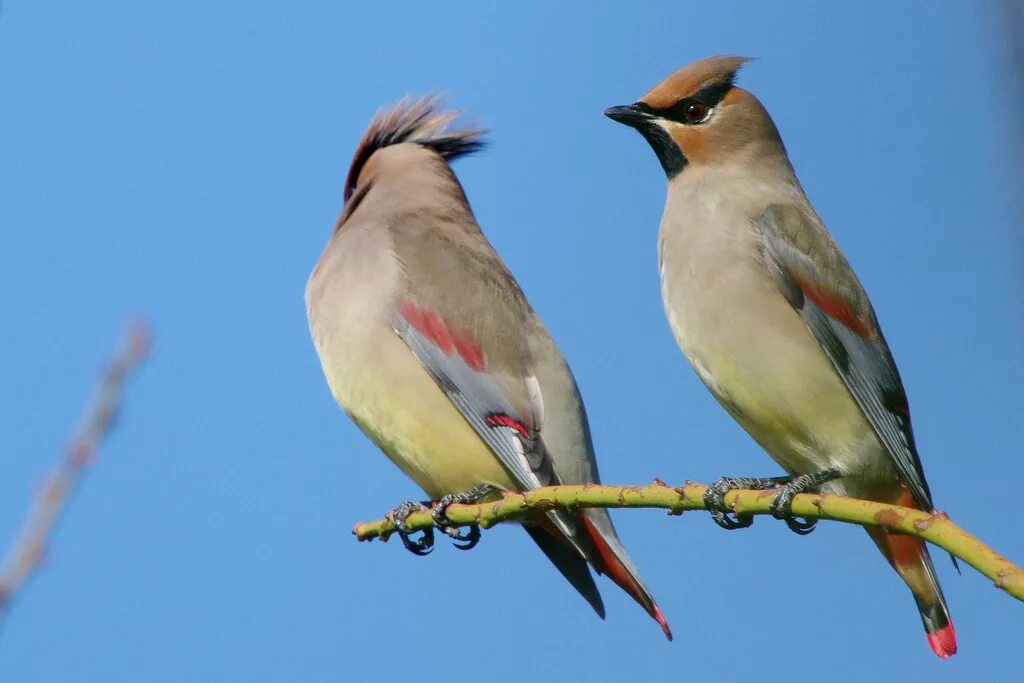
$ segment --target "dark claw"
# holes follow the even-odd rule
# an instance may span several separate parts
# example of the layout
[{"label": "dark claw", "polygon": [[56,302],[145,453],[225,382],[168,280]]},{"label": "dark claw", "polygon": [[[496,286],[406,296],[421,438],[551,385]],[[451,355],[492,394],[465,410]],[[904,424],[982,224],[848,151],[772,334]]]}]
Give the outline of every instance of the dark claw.
[{"label": "dark claw", "polygon": [[405,522],[412,512],[430,509],[425,504],[411,501],[407,501],[400,504],[394,511],[392,516],[396,531],[406,549],[418,556],[424,556],[430,553],[434,545],[434,535],[433,528],[424,529],[421,536],[415,540],[411,538],[412,532]]},{"label": "dark claw", "polygon": [[398,533],[406,549],[418,556],[424,556],[428,555],[432,552],[434,544],[434,536],[432,527],[422,530],[422,536],[416,540],[411,539],[408,534]]},{"label": "dark claw", "polygon": [[784,518],[788,528],[795,533],[799,535],[809,535],[816,527],[817,520],[809,520],[791,516]]},{"label": "dark claw", "polygon": [[797,493],[794,481],[781,487],[770,503],[769,511],[774,518],[785,521],[789,529],[799,535],[808,535],[813,531],[816,525],[815,521],[793,517],[791,509],[793,496]]},{"label": "dark claw", "polygon": [[704,497],[704,502],[713,519],[722,529],[731,530],[746,528],[752,525],[754,517],[746,515],[729,516],[731,510],[724,504],[724,496],[729,491],[735,489],[761,490],[771,488],[790,481],[790,477],[746,478],[748,477],[734,478],[724,477],[707,488]]},{"label": "dark claw", "polygon": [[[476,546],[481,537],[481,534],[479,525],[474,524],[467,528],[467,532],[464,536],[460,534],[451,536],[453,540],[453,545],[456,549],[463,550],[469,550]],[[459,541],[465,541],[461,545]]]},{"label": "dark claw", "polygon": [[436,527],[451,538],[455,547],[461,550],[470,550],[479,542],[481,535],[478,525],[469,525],[464,535],[461,529],[450,524],[446,516],[447,507],[455,501],[453,495],[446,495],[440,499],[432,511],[432,518]]},{"label": "dark claw", "polygon": [[724,477],[707,487],[703,499],[705,505],[715,523],[722,528],[728,530],[735,530],[752,526],[753,518],[749,516],[730,516],[730,511],[724,502],[724,496],[730,490],[738,487],[737,480]]},{"label": "dark claw", "polygon": [[453,545],[460,550],[469,550],[476,546],[481,537],[479,526],[475,524],[470,525],[464,534],[456,527],[451,525],[446,515],[447,508],[453,503],[466,504],[472,503],[493,492],[495,488],[489,484],[482,484],[463,492],[445,495],[438,501],[431,514],[436,527],[453,539]]},{"label": "dark claw", "polygon": [[841,476],[838,470],[826,470],[799,476],[782,485],[770,503],[769,512],[775,518],[785,521],[789,529],[799,535],[809,535],[816,526],[816,520],[812,520],[796,517],[792,514],[792,499],[796,494],[814,490],[821,484]]},{"label": "dark claw", "polygon": [[753,522],[753,517],[748,515],[737,515],[733,518],[726,512],[718,510],[712,510],[710,513],[713,520],[720,527],[727,530],[736,530],[752,526]]}]

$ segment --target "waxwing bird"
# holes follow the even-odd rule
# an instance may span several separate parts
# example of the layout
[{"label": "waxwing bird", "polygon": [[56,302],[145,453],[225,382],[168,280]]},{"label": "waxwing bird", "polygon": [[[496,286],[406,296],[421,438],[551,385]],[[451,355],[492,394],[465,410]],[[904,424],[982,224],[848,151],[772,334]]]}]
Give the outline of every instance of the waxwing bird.
[{"label": "waxwing bird", "polygon": [[[725,516],[720,494],[739,483],[747,487],[781,485],[772,512],[802,534],[813,526],[792,517],[788,507],[794,493],[814,489],[933,511],[934,507],[915,445],[904,387],[865,291],[804,194],[770,115],[751,93],[733,84],[744,58],[721,56],[701,60],[676,71],[631,105],[612,107],[604,114],[639,131],[650,144],[668,177],[668,192],[658,240],[661,289],[667,316],[677,341],[698,376],[726,410],[783,468],[790,477],[738,481],[726,479],[710,488],[708,502],[720,524],[733,529],[750,522]],[[932,651],[943,659],[957,652],[953,627],[928,551],[922,541],[869,527],[868,533],[914,594]]]},{"label": "waxwing bird", "polygon": [[[457,113],[440,111],[436,97],[404,101],[374,117],[358,146],[345,183],[343,211],[309,279],[305,293],[310,330],[329,386],[338,404],[394,463],[440,505],[433,513],[440,529],[470,546],[476,540],[446,526],[442,508],[452,501],[468,501],[495,489],[522,491],[548,485],[599,482],[599,478],[584,406],[569,367],[512,276],[481,231],[449,162],[483,148],[482,131],[449,127]],[[670,629],[623,547],[606,509],[586,509],[571,513],[555,510],[524,522],[525,529],[551,561],[603,619],[605,608],[587,564],[616,582],[656,620],[670,640]],[[401,532],[405,545],[420,555],[430,549],[423,539],[415,543]],[[400,533],[411,504],[402,504],[395,516]]]}]

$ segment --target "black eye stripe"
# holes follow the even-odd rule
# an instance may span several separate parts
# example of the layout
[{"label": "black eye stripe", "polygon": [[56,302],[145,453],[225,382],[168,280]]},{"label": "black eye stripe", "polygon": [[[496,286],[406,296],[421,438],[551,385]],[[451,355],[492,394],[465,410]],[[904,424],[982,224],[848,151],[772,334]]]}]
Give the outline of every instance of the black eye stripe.
[{"label": "black eye stripe", "polygon": [[697,125],[700,123],[687,120],[685,111],[690,104],[699,103],[709,110],[716,106],[725,96],[732,87],[732,83],[717,83],[706,86],[693,95],[682,99],[667,108],[655,109],[646,105],[642,105],[642,109],[661,118],[674,121],[686,125]]},{"label": "black eye stripe", "polygon": [[703,100],[699,94],[695,96],[681,100],[668,109],[663,116],[677,122],[689,125],[696,123],[687,119],[686,112],[689,107],[694,104],[700,105],[708,110],[715,106]]}]

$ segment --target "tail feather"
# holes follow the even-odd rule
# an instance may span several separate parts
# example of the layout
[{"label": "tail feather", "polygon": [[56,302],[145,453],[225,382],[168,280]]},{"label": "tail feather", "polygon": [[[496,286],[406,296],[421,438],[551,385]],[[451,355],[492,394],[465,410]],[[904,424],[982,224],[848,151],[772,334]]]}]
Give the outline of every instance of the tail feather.
[{"label": "tail feather", "polygon": [[[946,602],[937,578],[935,569],[925,543],[916,537],[899,534],[890,534],[879,528],[871,527],[866,530],[889,563],[900,575],[913,593],[925,629],[927,642],[934,653],[943,660],[958,652],[955,633]],[[910,507],[917,507],[907,492],[897,503]]]},{"label": "tail feather", "polygon": [[564,528],[546,515],[538,517],[524,527],[531,537],[560,572],[592,606],[601,618],[606,618],[602,599],[589,569],[591,565],[597,573],[606,575],[636,600],[659,625],[667,638],[672,641],[672,633],[661,611],[640,579],[636,570],[618,539],[610,519],[605,510],[589,509],[569,518],[571,537],[566,536]]},{"label": "tail feather", "polygon": [[601,596],[586,561],[573,547],[554,535],[542,526],[524,525],[525,530],[558,570],[592,607],[601,619],[605,619],[605,610]]},{"label": "tail feather", "polygon": [[[618,539],[611,524],[610,518],[605,515],[604,520],[594,519],[586,513],[593,513],[592,509],[578,515],[582,527],[594,548],[596,556],[591,560],[598,573],[606,575],[631,596],[659,625],[669,641],[673,638],[670,628],[660,609],[640,579],[636,570]],[[607,526],[606,530],[600,529],[599,526]]]}]

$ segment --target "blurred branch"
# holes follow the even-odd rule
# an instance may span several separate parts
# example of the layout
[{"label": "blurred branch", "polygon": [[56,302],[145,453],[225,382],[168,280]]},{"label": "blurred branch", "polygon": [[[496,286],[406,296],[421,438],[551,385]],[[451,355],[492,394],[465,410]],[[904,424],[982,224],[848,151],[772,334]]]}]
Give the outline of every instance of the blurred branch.
[{"label": "blurred branch", "polygon": [[[877,526],[918,537],[948,551],[994,581],[995,586],[1024,602],[1024,572],[985,544],[956,525],[943,513],[927,513],[904,507],[826,494],[800,494],[793,498],[793,513],[804,518],[831,520],[861,525]],[[521,519],[535,513],[558,508],[569,510],[585,507],[621,508],[661,508],[675,515],[690,510],[704,510],[704,485],[688,482],[675,489],[656,479],[654,484],[647,486],[611,486],[587,485],[546,487],[523,493],[507,493],[498,501],[472,505],[450,505],[446,515],[454,526],[478,525],[488,528],[500,522]],[[739,515],[761,515],[767,513],[774,491],[737,490],[725,496],[726,504]],[[355,525],[353,532],[360,541],[378,538],[386,541],[395,530],[390,512],[384,519]],[[429,512],[415,512],[407,520],[410,530],[422,530],[434,526]]]},{"label": "blurred branch", "polygon": [[112,430],[121,400],[124,384],[129,375],[135,370],[148,352],[151,340],[147,329],[142,323],[134,323],[127,327],[120,347],[104,372],[94,395],[84,414],[81,425],[58,465],[48,476],[37,494],[17,539],[0,566],[0,617],[5,614],[13,598],[39,565],[55,526],[65,510],[70,496],[81,482],[84,473],[102,440]]}]

